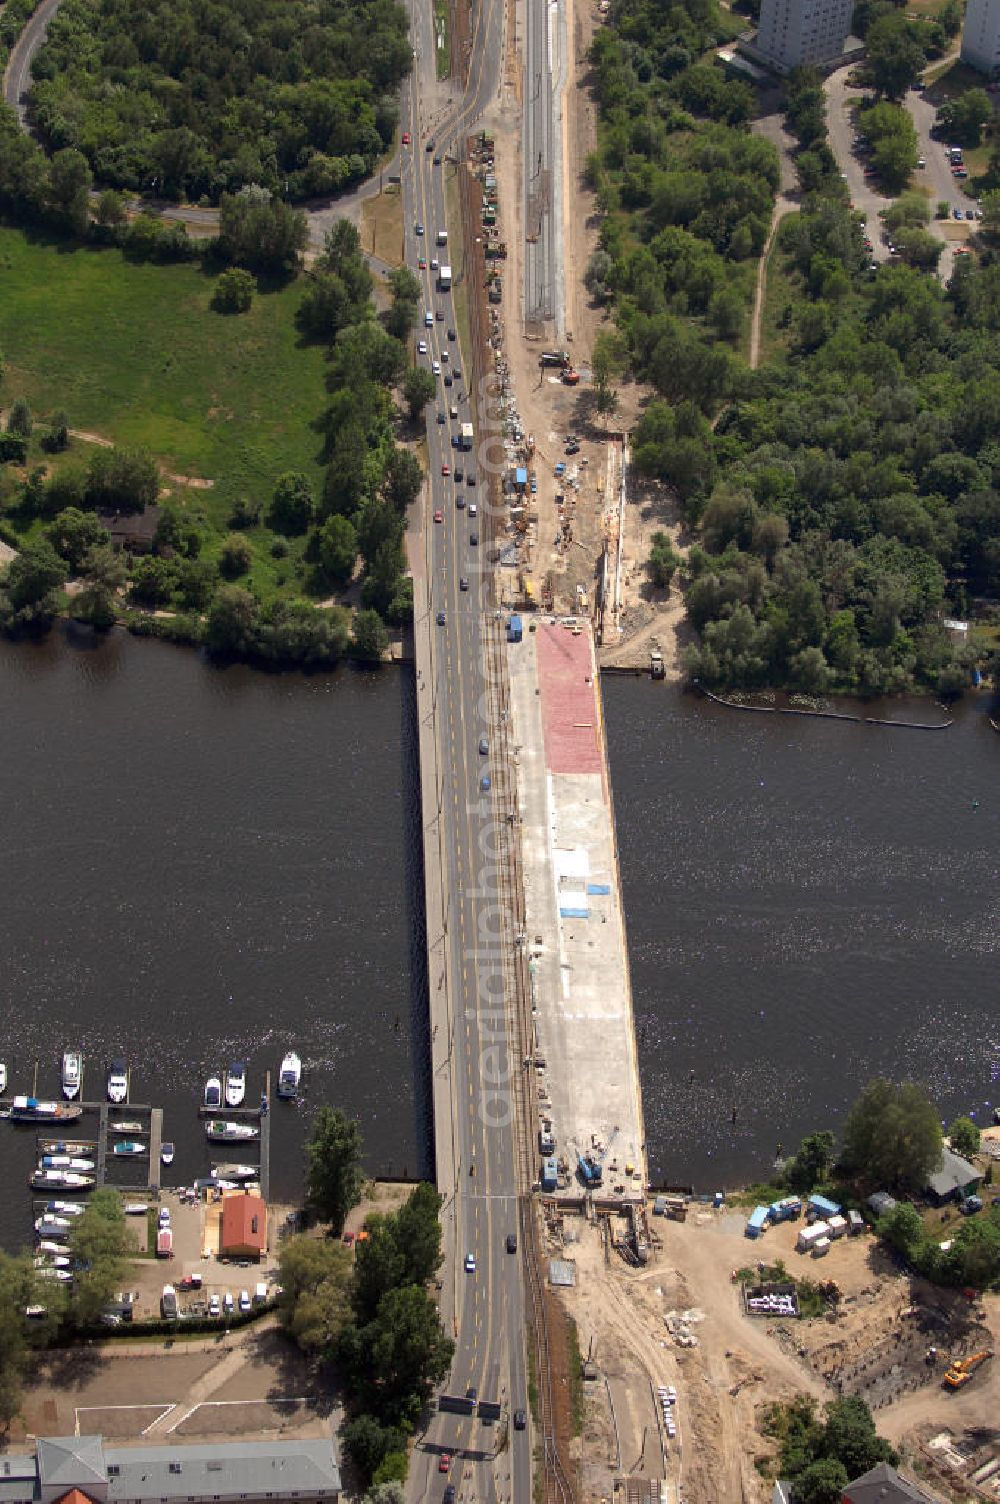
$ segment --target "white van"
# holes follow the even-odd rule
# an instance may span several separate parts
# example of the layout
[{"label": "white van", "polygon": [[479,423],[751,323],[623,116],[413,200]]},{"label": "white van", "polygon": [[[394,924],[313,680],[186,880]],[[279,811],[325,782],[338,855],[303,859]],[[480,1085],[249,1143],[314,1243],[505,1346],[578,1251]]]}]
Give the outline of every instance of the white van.
[{"label": "white van", "polygon": [[168,1284],[163,1286],[161,1297],[161,1311],[163,1318],[168,1319],[176,1318],[178,1314],[178,1308],[176,1292],[172,1285]]},{"label": "white van", "polygon": [[433,327],[434,321],[434,316],[432,310],[426,309],[424,317],[424,321],[425,327]]}]

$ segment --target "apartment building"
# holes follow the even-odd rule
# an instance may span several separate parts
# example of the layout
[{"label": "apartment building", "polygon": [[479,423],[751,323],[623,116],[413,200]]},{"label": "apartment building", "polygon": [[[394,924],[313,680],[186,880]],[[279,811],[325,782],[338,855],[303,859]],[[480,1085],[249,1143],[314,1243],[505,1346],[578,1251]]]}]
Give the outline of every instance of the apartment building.
[{"label": "apartment building", "polygon": [[[854,0],[762,0],[759,28],[755,42],[755,51],[780,73],[802,64],[822,65],[841,56],[849,33]],[[1000,8],[1000,0],[994,0],[995,7]]]},{"label": "apartment building", "polygon": [[968,0],[961,44],[961,58],[968,65],[987,74],[992,74],[1000,68],[1000,0]]}]

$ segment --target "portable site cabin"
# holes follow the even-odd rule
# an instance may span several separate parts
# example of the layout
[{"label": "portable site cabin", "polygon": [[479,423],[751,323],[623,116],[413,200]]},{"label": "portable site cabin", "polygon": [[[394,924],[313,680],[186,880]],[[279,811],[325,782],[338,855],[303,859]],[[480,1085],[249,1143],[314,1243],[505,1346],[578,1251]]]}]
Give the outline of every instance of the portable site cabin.
[{"label": "portable site cabin", "polygon": [[815,1241],[812,1245],[810,1251],[811,1256],[815,1258],[819,1258],[828,1254],[830,1247],[830,1238],[825,1236]]},{"label": "portable site cabin", "polygon": [[841,1215],[835,1215],[830,1217],[828,1225],[829,1227],[829,1237],[834,1240],[844,1236],[848,1230],[848,1223],[846,1218]]},{"label": "portable site cabin", "polygon": [[666,1196],[661,1194],[656,1196],[653,1207],[653,1214],[657,1216],[666,1216],[667,1201]]},{"label": "portable site cabin", "polygon": [[827,1223],[820,1221],[804,1228],[799,1233],[796,1245],[797,1252],[808,1252],[821,1239],[829,1237],[829,1227]]},{"label": "portable site cabin", "polygon": [[517,615],[512,615],[508,621],[507,630],[507,641],[513,643],[518,643],[522,641],[523,637],[523,631],[521,618]]},{"label": "portable site cabin", "polygon": [[756,1239],[766,1230],[768,1219],[770,1215],[770,1208],[766,1206],[757,1206],[748,1219],[745,1230],[745,1234],[748,1238]]},{"label": "portable site cabin", "polygon": [[849,1235],[856,1235],[862,1233],[864,1226],[864,1219],[860,1211],[853,1209],[847,1213],[848,1227]]},{"label": "portable site cabin", "polygon": [[813,1194],[808,1199],[808,1214],[816,1218],[826,1219],[841,1212],[841,1206],[818,1194]]},{"label": "portable site cabin", "polygon": [[796,1196],[788,1196],[772,1204],[770,1208],[771,1221],[780,1222],[797,1218],[802,1213],[802,1199]]},{"label": "portable site cabin", "polygon": [[542,1160],[541,1183],[543,1191],[552,1192],[557,1189],[558,1178],[557,1163],[554,1156]]}]

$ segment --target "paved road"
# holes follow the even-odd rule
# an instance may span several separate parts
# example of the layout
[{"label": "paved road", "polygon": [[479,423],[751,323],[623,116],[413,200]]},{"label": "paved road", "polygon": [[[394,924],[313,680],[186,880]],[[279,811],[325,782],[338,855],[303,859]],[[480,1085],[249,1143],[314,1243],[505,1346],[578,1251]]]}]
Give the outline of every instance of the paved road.
[{"label": "paved road", "polygon": [[830,145],[842,174],[846,179],[851,200],[855,208],[865,215],[869,235],[873,243],[873,258],[880,262],[887,261],[889,254],[887,244],[882,234],[878,214],[893,202],[892,198],[882,194],[864,177],[863,162],[854,151],[853,141],[857,131],[847,100],[859,98],[862,92],[857,86],[849,86],[847,81],[852,69],[844,68],[829,76],[825,83],[827,106],[827,122]]},{"label": "paved road", "polygon": [[26,128],[26,98],[31,82],[31,65],[45,39],[50,22],[62,0],[42,0],[36,10],[26,23],[11,52],[3,77],[3,99],[16,110],[22,128]]},{"label": "paved road", "polygon": [[[403,93],[403,122],[413,141],[401,164],[406,262],[415,271],[421,253],[429,265],[421,274],[422,308],[443,316],[414,334],[429,346],[419,361],[441,363],[439,398],[428,408],[429,510],[442,514],[425,539],[429,625],[433,646],[430,673],[421,681],[420,714],[434,716],[440,774],[436,819],[446,906],[440,941],[429,957],[432,992],[444,967],[450,999],[453,1123],[436,1122],[436,1133],[448,1134],[455,1184],[440,1187],[446,1198],[442,1309],[455,1334],[456,1354],[445,1392],[464,1396],[469,1388],[505,1406],[500,1424],[443,1412],[435,1414],[414,1455],[407,1495],[413,1501],[438,1501],[450,1481],[462,1500],[530,1501],[531,1433],[511,1428],[512,1412],[527,1405],[524,1341],[524,1300],[520,1254],[506,1252],[507,1235],[518,1230],[516,1149],[513,1126],[494,1102],[492,1077],[507,1070],[506,1022],[490,1001],[491,983],[502,975],[502,964],[490,943],[493,918],[488,889],[492,879],[491,838],[497,813],[479,784],[491,761],[479,751],[480,738],[494,739],[484,662],[485,636],[490,624],[488,550],[485,518],[470,515],[470,505],[482,506],[485,476],[476,454],[452,450],[450,437],[471,417],[465,380],[468,355],[447,333],[457,328],[452,293],[439,291],[430,258],[450,261],[448,250],[433,243],[446,222],[445,175],[454,171],[447,158],[463,155],[465,138],[498,90],[503,44],[503,0],[484,0],[475,15],[469,86],[465,95],[442,103],[435,82],[430,7],[415,7],[412,20],[417,66]],[[442,1454],[453,1458],[447,1476],[438,1469]],[[463,372],[448,389],[443,377],[457,368]],[[476,1271],[463,1267],[471,1253]]]}]

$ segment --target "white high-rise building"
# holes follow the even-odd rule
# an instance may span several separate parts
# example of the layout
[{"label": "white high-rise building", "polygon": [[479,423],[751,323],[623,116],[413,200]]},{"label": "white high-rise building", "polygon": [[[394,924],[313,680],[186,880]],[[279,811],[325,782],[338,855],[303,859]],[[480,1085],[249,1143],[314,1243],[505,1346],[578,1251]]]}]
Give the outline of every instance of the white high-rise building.
[{"label": "white high-rise building", "polygon": [[762,0],[756,50],[777,69],[783,72],[802,64],[823,64],[840,56],[849,33],[854,0]]},{"label": "white high-rise building", "polygon": [[961,59],[969,65],[987,74],[991,74],[1000,67],[1000,0],[968,0],[961,44]]}]

